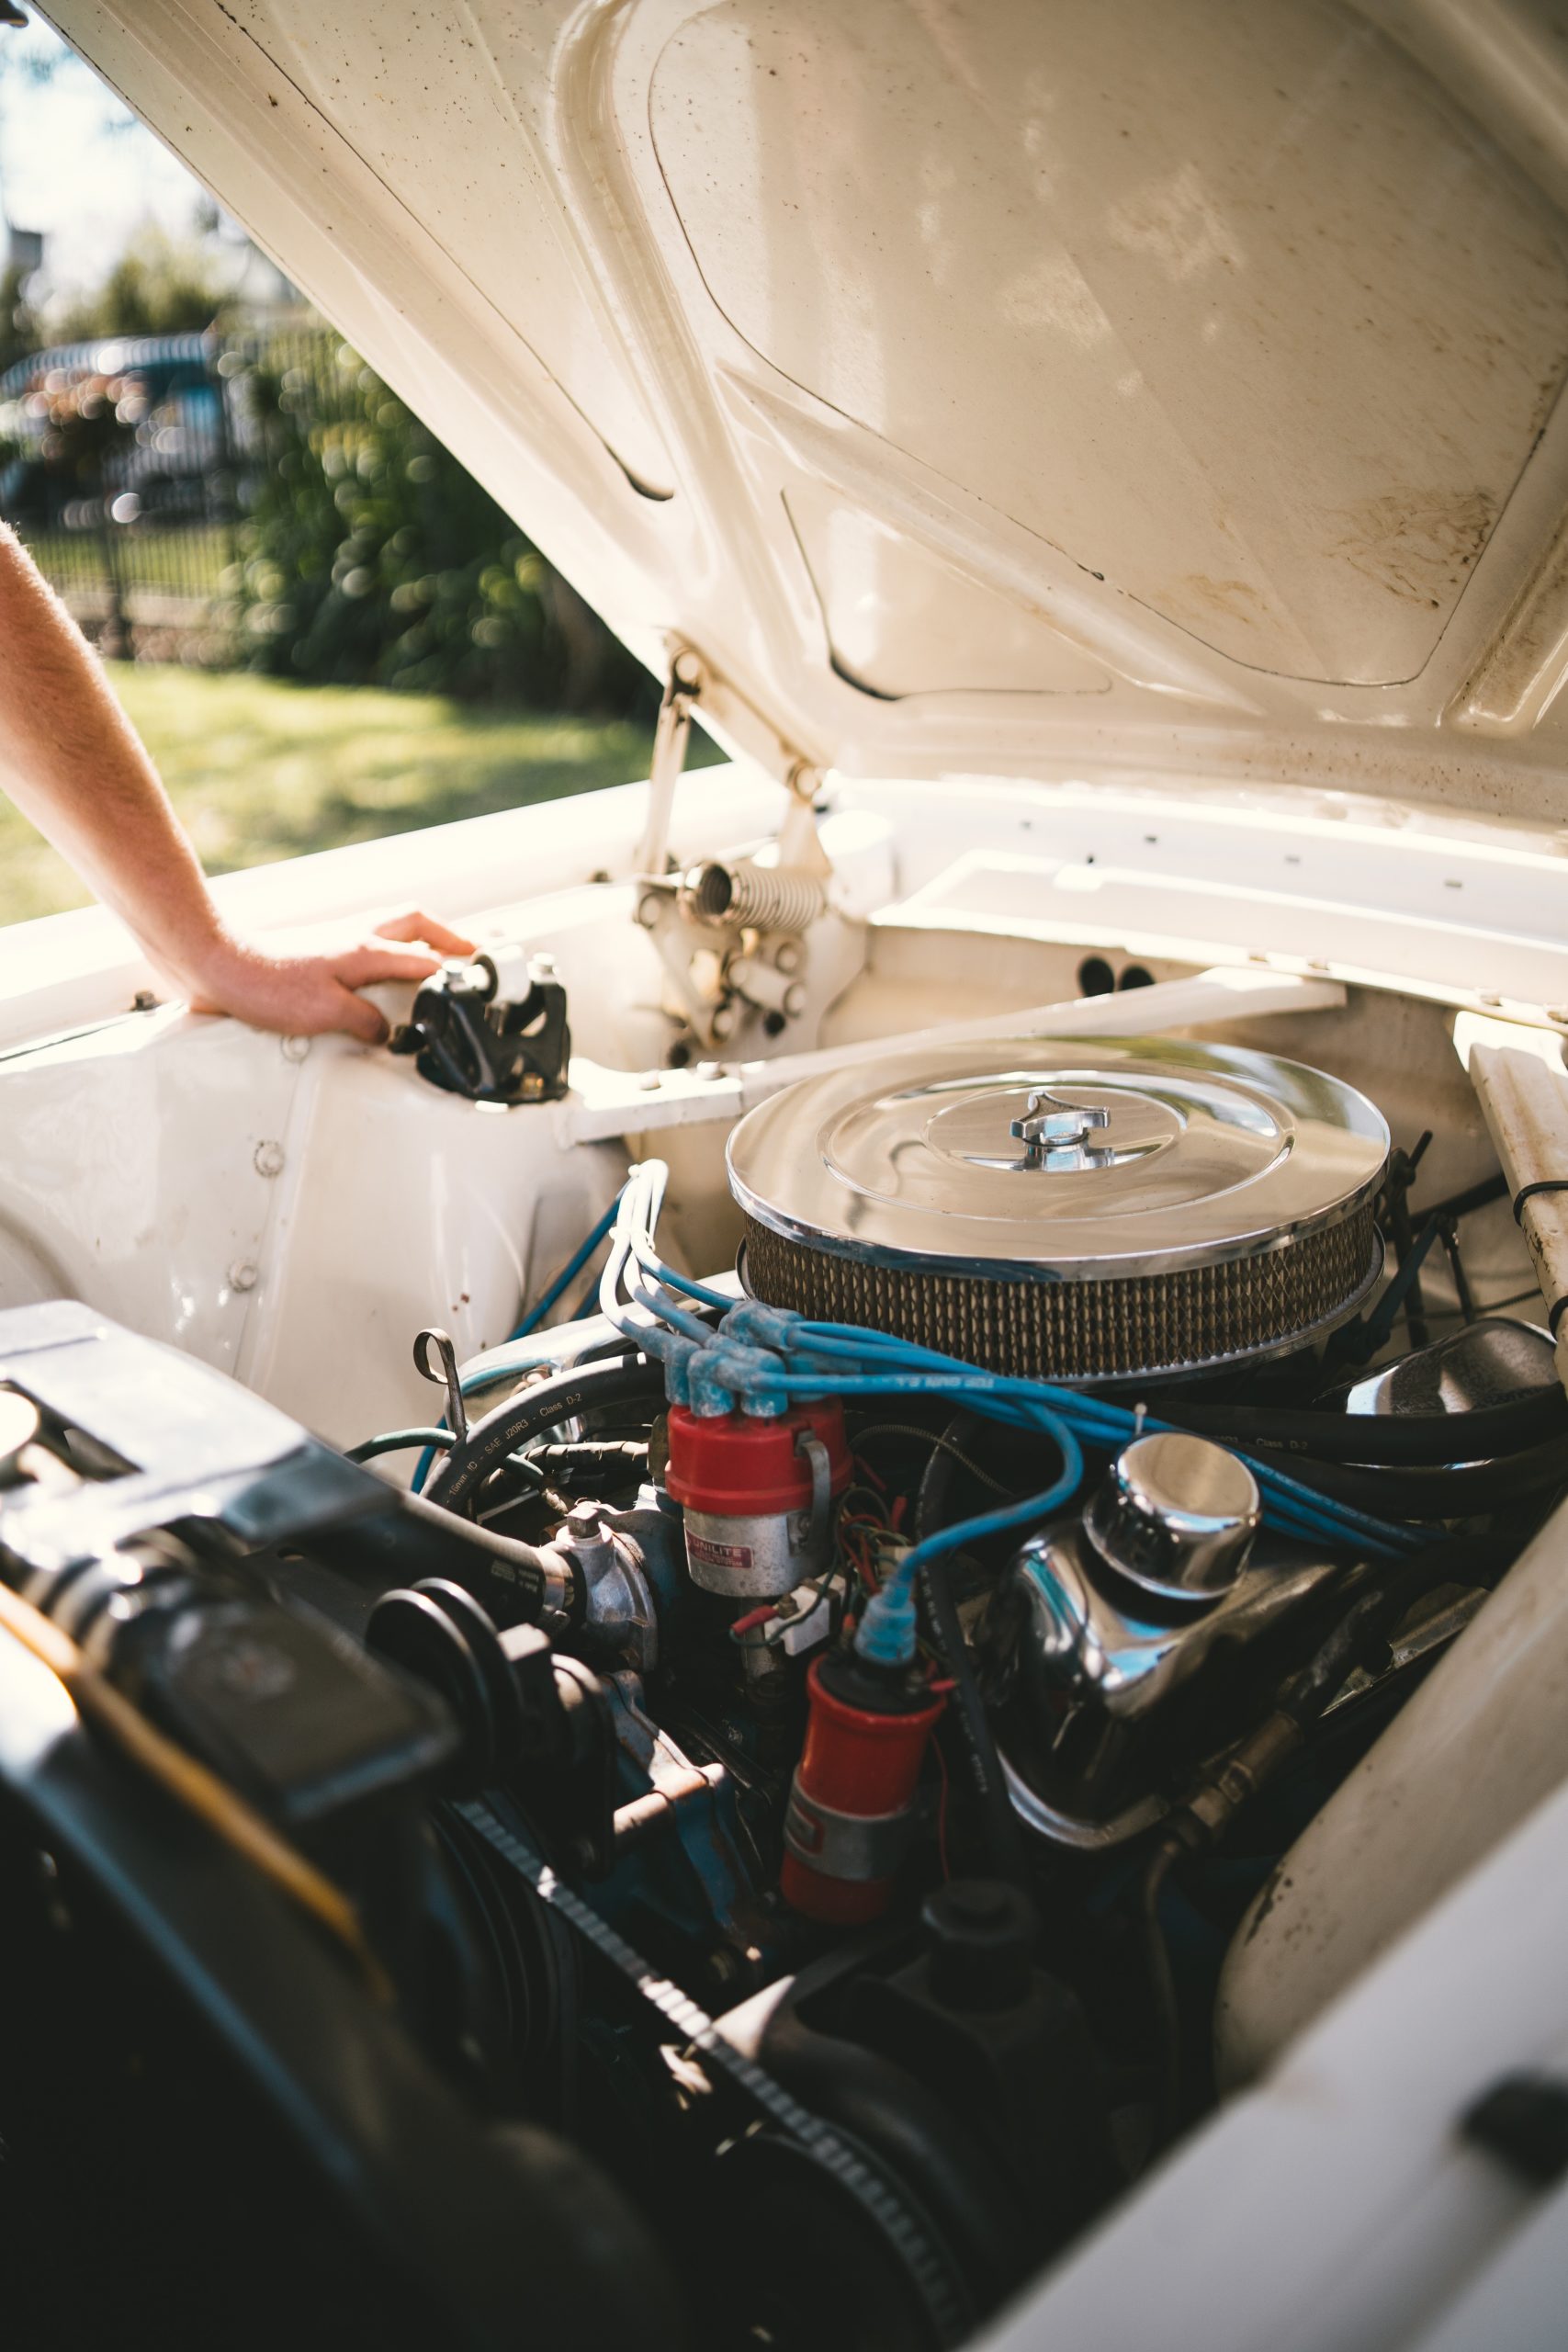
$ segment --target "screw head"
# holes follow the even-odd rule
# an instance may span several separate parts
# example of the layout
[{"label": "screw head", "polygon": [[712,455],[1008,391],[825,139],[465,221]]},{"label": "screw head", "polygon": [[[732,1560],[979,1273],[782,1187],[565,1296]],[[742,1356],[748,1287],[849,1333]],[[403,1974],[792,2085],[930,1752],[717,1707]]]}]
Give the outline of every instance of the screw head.
[{"label": "screw head", "polygon": [[275,1140],[263,1140],[255,1148],[253,1163],[257,1173],[265,1178],[275,1178],[283,1170],[286,1157],[282,1145]]},{"label": "screw head", "polygon": [[310,1055],[311,1041],[308,1036],[288,1035],[280,1040],[280,1050],[285,1059],[294,1063],[300,1063]]},{"label": "screw head", "polygon": [[258,1270],[254,1263],[250,1261],[236,1261],[228,1269],[228,1280],[230,1287],[236,1293],[250,1292],[255,1285],[258,1279]]}]

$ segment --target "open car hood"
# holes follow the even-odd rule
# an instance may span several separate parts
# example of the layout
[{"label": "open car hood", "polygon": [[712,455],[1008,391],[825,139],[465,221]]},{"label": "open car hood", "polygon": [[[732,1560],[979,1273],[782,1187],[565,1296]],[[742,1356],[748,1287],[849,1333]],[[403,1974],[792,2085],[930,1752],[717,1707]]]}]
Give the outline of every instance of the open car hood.
[{"label": "open car hood", "polygon": [[705,665],[704,706],[721,736],[783,775],[798,763],[885,775],[1061,773],[1071,763],[1323,784],[1545,823],[1566,819],[1568,424],[1568,11],[1540,0],[468,0],[446,8],[364,0],[50,0],[51,17],[486,483],[625,639],[658,670],[688,647]]}]

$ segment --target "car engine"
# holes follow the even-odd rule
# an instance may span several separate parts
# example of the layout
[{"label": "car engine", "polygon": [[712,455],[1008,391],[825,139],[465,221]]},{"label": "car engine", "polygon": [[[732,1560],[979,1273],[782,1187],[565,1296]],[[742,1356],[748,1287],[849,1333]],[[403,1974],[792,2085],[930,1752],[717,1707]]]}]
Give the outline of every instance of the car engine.
[{"label": "car engine", "polygon": [[[460,1366],[444,1332],[408,1333],[440,1411],[339,1454],[225,1378],[67,1302],[0,1315],[0,1620],[38,1675],[0,1702],[6,2000],[36,2027],[0,2088],[15,2210],[68,2263],[74,2210],[103,2215],[77,2315],[145,2269],[180,2273],[161,2340],[297,2340],[756,2346],[878,2352],[963,2343],[1214,2105],[1211,2024],[1226,1946],[1277,1862],[1470,1620],[1568,1485],[1567,1410],[1549,1329],[1477,1301],[1464,1266],[1464,1220],[1505,1192],[1504,1177],[1430,1203],[1375,1104],[1338,1078],[1238,1046],[998,1038],[839,1065],[765,1099],[732,1129],[727,1168],[745,1240],[734,1268],[684,1270],[660,1239],[669,1170],[645,1159],[509,1341]],[[79,2117],[89,2109],[109,2186],[80,2177]],[[437,1084],[461,1057],[432,1022]]]}]

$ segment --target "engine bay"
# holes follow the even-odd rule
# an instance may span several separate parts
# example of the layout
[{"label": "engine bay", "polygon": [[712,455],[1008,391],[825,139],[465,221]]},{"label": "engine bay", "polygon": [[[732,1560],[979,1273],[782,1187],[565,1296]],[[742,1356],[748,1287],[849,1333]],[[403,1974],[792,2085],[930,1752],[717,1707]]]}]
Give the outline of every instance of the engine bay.
[{"label": "engine bay", "polygon": [[[395,1052],[194,1016],[98,910],[0,933],[0,2331],[20,2346],[691,2346],[1013,2352],[1435,2352],[1559,2344],[1568,2296],[1568,175],[1561,14],[1527,1],[941,8],[765,0],[392,11],[371,1],[45,0],[45,11],[664,684],[647,780],[219,878],[214,899],[242,938],[427,907],[480,953],[379,1002]],[[361,565],[354,470],[341,480],[343,596]],[[682,773],[698,723],[728,763]]]},{"label": "engine bay", "polygon": [[[422,2147],[479,2201],[533,2199],[530,2247],[571,2339],[776,2346],[910,2348],[974,2335],[1267,2060],[1247,1974],[1292,1849],[1456,1644],[1568,1487],[1567,1409],[1549,1315],[1551,1185],[1496,1148],[1479,1049],[1467,1082],[1434,1011],[1382,1004],[1423,1041],[1400,1071],[1361,1004],[1132,1034],[1085,989],[1082,1035],[999,1019],[795,1057],[739,1116],[652,1131],[621,1162],[574,1246],[540,1270],[511,1338],[465,1357],[436,1325],[404,1334],[430,1414],[334,1450],[228,1378],[65,1301],[0,1315],[0,1624],[70,1693],[118,1801],[191,1816],[263,1882],[357,2032],[391,2030],[451,2104]],[[6,1863],[20,1905],[9,1989],[39,2041],[3,2085],[22,2210],[48,2211],[86,2080],[124,2079],[122,2144],[188,2166],[191,2060],[177,2019],[78,2030],[84,1984],[59,1962],[61,1924],[103,1909],[137,1942],[73,1782],[54,1789],[12,1731]],[[536,960],[518,984],[491,958],[421,990],[392,1082],[540,1118],[566,1094],[566,990]],[[388,2284],[405,2275],[457,2341],[496,2341],[509,2286],[456,2247],[439,2194],[409,2218],[404,2121],[378,2113],[374,2160],[347,2100],[333,2191],[379,2243],[378,2324],[394,2342],[432,2340]],[[321,2135],[320,2046],[256,2045],[194,1928],[214,1897],[193,1855],[191,1883],[165,1894],[160,1962],[216,2041],[284,2136],[308,2109]],[[325,2342],[362,2274],[318,2210],[286,2264],[328,2284],[304,2335]],[[206,2177],[202,2275],[225,2276],[246,2227]],[[1340,1045],[1335,1071],[1265,1047],[1267,1030]],[[1132,983],[1157,1017],[1204,982]],[[150,2260],[134,2197],[122,2259]],[[1411,1130],[1424,1091],[1443,1130]]]}]

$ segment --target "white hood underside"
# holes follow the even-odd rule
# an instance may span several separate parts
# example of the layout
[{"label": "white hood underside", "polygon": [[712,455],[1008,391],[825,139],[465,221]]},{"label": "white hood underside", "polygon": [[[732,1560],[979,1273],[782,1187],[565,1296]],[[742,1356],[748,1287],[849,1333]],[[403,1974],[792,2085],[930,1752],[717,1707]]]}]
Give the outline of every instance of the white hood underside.
[{"label": "white hood underside", "polygon": [[660,671],[683,645],[705,664],[705,708],[721,735],[782,774],[797,761],[873,775],[1060,774],[1087,763],[1307,781],[1549,824],[1568,818],[1560,686],[1568,673],[1568,9],[1535,0],[51,0],[54,20],[473,469],[633,648]]}]

